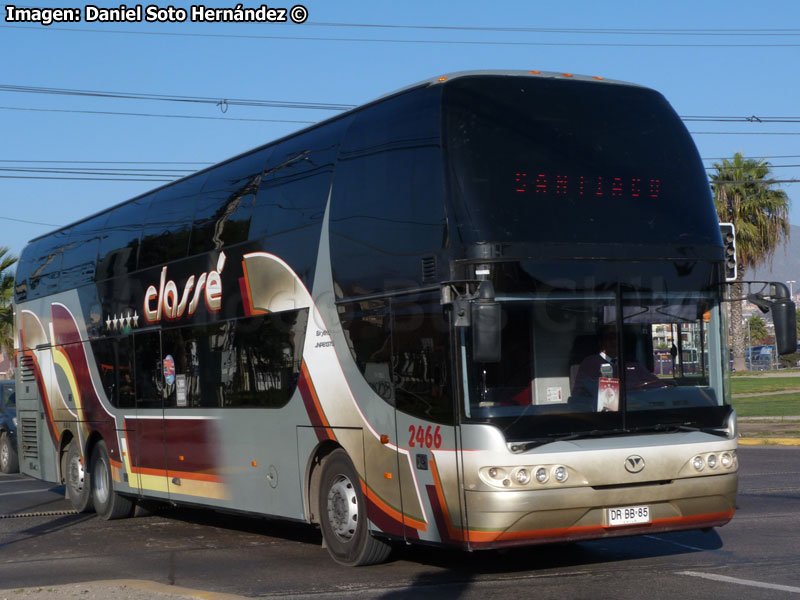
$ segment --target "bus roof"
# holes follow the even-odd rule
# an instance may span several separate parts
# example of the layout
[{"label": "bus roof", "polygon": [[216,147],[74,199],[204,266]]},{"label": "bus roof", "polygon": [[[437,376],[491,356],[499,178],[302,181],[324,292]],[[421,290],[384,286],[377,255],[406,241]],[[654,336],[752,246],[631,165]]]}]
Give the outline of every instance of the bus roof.
[{"label": "bus roof", "polygon": [[603,77],[566,73],[532,70],[473,70],[453,72],[431,77],[403,87],[377,97],[372,100],[336,115],[280,137],[180,178],[148,190],[138,195],[114,204],[99,211],[30,239],[29,244],[36,241],[104,214],[118,207],[179,183],[185,180],[221,166],[263,149],[327,124],[370,106],[401,94],[407,93],[415,89],[442,84],[460,78],[489,75],[496,76],[545,78],[620,85],[635,87],[644,87],[632,83],[607,79]]}]

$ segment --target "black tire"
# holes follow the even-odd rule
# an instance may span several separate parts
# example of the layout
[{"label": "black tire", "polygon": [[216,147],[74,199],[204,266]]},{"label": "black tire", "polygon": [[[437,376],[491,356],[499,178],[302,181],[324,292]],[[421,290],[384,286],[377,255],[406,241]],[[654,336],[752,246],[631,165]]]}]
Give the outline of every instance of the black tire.
[{"label": "black tire", "polygon": [[64,476],[67,496],[74,509],[80,513],[92,512],[93,507],[91,489],[91,480],[90,473],[81,454],[80,447],[78,441],[74,439],[70,443],[66,454],[65,469]]},{"label": "black tire", "polygon": [[0,436],[0,472],[8,474],[18,472],[19,468],[17,449],[11,441],[11,437],[8,433],[4,432]]},{"label": "black tire", "polygon": [[91,464],[92,498],[95,510],[99,517],[109,520],[132,516],[135,509],[135,504],[130,498],[121,495],[114,490],[111,467],[108,451],[105,442],[101,440],[95,446],[92,452]]},{"label": "black tire", "polygon": [[320,524],[327,549],[331,556],[337,563],[347,566],[362,566],[381,563],[387,559],[392,547],[385,541],[373,537],[369,531],[365,500],[362,493],[358,475],[345,451],[339,448],[331,453],[324,462],[320,482],[319,505]]}]

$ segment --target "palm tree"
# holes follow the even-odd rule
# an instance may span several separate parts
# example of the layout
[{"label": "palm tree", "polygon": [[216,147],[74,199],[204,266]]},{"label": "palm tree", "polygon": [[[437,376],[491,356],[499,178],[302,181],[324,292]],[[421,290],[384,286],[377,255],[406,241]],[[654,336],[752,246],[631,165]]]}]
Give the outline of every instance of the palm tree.
[{"label": "palm tree", "polygon": [[[733,223],[736,231],[737,281],[733,286],[732,298],[742,298],[742,283],[745,270],[751,269],[772,258],[778,245],[787,241],[789,234],[788,212],[790,203],[785,191],[773,187],[776,183],[771,179],[770,165],[766,160],[745,159],[741,153],[735,153],[732,161],[725,159],[713,165],[716,171],[710,175],[715,204],[720,221]],[[738,300],[731,303],[731,330],[734,354],[734,367],[738,370],[745,370],[745,338],[742,323],[742,301]]]},{"label": "palm tree", "polygon": [[13,354],[13,307],[12,303],[13,299],[14,277],[13,273],[7,272],[10,268],[18,259],[8,253],[8,247],[0,246],[0,354],[4,351],[9,355]]}]

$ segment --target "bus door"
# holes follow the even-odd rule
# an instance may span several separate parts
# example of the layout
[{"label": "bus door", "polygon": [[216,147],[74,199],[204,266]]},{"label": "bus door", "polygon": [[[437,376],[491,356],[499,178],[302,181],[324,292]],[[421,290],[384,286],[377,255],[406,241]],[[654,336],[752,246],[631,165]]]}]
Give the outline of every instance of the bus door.
[{"label": "bus door", "polygon": [[[209,350],[210,341],[221,337],[223,328],[211,325],[204,327],[184,327],[161,330],[161,352],[162,356],[164,451],[168,487],[170,498],[190,496],[196,502],[211,503],[224,497],[223,486],[218,471],[221,449],[216,429],[217,418],[208,409],[220,408],[219,385],[212,377],[219,374],[220,354]],[[200,364],[201,356],[206,370],[202,386]]]},{"label": "bus door", "polygon": [[[401,497],[401,477],[394,475],[397,471],[397,447],[401,442],[397,437],[394,403],[395,396],[392,379],[392,352],[391,319],[388,299],[378,299],[340,305],[340,319],[343,324],[347,341],[356,357],[358,368],[369,386],[361,387],[362,383],[356,379],[353,383],[352,392],[363,399],[362,408],[375,434],[359,431],[363,436],[364,455],[363,474],[365,479],[362,484],[367,501],[368,516],[371,522],[389,535],[404,537],[403,508]],[[381,443],[375,436],[388,436],[390,443]],[[357,454],[352,457],[360,472],[359,458]],[[345,430],[337,430],[338,437]],[[311,330],[308,335],[315,335]]]},{"label": "bus door", "polygon": [[126,419],[125,425],[131,469],[138,482],[131,482],[130,486],[138,486],[145,495],[163,498],[169,498],[168,476],[165,455],[164,412],[163,404],[164,382],[163,366],[161,352],[161,333],[158,329],[134,333],[134,360],[136,403],[135,415],[133,419]]},{"label": "bus door", "polygon": [[395,407],[398,444],[398,469],[402,498],[403,515],[406,538],[450,542],[458,541],[461,527],[461,514],[458,490],[456,431],[454,412],[454,379],[449,316],[444,313],[438,293],[408,298],[397,298],[392,301],[392,390]]}]

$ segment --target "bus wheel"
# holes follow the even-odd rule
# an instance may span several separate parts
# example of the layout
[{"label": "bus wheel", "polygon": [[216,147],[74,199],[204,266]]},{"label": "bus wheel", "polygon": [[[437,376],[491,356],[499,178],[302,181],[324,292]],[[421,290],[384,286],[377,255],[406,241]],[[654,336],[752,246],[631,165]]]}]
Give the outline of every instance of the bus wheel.
[{"label": "bus wheel", "polygon": [[319,512],[322,532],[329,553],[336,562],[348,566],[360,566],[380,563],[385,561],[391,549],[388,543],[372,536],[368,529],[365,501],[359,483],[358,475],[344,450],[338,449],[329,455],[324,463],[320,481]]},{"label": "bus wheel", "polygon": [[67,453],[66,460],[66,472],[65,479],[68,497],[74,509],[80,513],[89,512],[93,509],[91,490],[91,478],[82,458],[78,442],[73,439],[70,443]]},{"label": "bus wheel", "polygon": [[0,435],[0,471],[7,474],[10,473],[16,473],[18,470],[18,459],[17,450],[11,442],[10,436],[5,432]]},{"label": "bus wheel", "polygon": [[102,519],[109,520],[130,516],[136,507],[132,500],[114,491],[113,485],[110,459],[105,442],[101,440],[96,444],[92,453],[91,467],[92,495],[95,510]]}]

